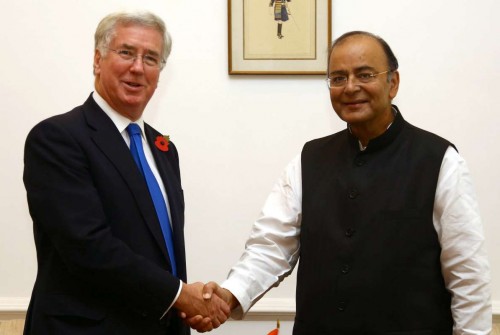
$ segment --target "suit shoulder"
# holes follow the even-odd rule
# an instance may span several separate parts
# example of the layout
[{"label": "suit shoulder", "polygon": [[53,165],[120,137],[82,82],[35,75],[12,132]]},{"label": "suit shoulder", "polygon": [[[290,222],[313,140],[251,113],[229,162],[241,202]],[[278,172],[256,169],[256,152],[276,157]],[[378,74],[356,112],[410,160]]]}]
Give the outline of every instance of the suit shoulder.
[{"label": "suit shoulder", "polygon": [[41,121],[32,128],[28,134],[26,141],[46,139],[51,138],[68,137],[79,132],[79,130],[85,122],[84,119],[83,110],[82,106],[79,106],[65,113],[52,116]]},{"label": "suit shoulder", "polygon": [[51,126],[70,127],[75,124],[80,122],[84,120],[83,110],[83,106],[78,106],[67,112],[60,114],[52,116],[41,121],[32,128],[32,131],[38,128],[49,127]]}]

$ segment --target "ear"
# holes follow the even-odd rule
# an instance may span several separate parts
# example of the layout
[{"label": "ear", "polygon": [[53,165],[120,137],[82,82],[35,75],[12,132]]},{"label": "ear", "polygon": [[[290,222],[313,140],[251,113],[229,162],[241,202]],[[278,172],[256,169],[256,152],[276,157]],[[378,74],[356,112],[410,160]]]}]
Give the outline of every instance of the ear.
[{"label": "ear", "polygon": [[399,88],[400,76],[398,71],[397,70],[393,72],[391,77],[390,86],[389,97],[391,100],[395,98],[397,94]]},{"label": "ear", "polygon": [[94,59],[93,68],[94,75],[100,74],[100,62],[102,58],[102,56],[99,50],[97,49],[95,49]]}]

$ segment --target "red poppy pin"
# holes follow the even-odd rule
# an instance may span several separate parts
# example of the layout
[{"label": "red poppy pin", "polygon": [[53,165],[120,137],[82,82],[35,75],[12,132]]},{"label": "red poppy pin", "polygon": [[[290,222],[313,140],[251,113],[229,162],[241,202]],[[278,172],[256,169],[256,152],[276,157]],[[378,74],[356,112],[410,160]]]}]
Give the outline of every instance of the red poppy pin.
[{"label": "red poppy pin", "polygon": [[163,136],[160,135],[156,137],[155,144],[158,149],[164,152],[168,151],[169,149],[168,144],[169,146],[170,139],[168,135],[165,135]]}]

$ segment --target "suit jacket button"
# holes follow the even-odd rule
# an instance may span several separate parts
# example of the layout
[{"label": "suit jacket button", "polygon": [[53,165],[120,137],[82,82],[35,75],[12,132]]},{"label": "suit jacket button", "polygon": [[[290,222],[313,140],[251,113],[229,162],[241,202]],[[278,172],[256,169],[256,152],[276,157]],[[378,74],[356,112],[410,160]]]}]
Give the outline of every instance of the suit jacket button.
[{"label": "suit jacket button", "polygon": [[348,195],[350,199],[354,199],[357,198],[357,197],[359,194],[357,190],[355,189],[351,189],[350,191],[349,189]]},{"label": "suit jacket button", "polygon": [[343,301],[342,301],[338,303],[337,309],[342,312],[343,311],[344,311],[346,307],[346,303]]},{"label": "suit jacket button", "polygon": [[347,228],[345,232],[345,235],[348,237],[352,237],[355,231],[353,228]]},{"label": "suit jacket button", "polygon": [[343,266],[341,270],[341,271],[343,274],[347,274],[350,270],[350,266],[346,264],[346,265]]}]

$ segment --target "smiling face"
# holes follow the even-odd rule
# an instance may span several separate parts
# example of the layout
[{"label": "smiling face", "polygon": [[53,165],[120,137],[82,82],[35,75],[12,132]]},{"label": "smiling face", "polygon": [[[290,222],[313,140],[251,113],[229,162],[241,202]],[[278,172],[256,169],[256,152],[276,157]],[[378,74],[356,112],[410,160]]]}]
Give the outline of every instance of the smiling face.
[{"label": "smiling face", "polygon": [[[114,110],[133,121],[139,119],[153,94],[158,84],[160,69],[143,64],[140,56],[134,61],[127,61],[123,59],[116,53],[110,50],[103,56],[100,51],[96,49],[94,59],[95,89]],[[109,49],[123,49],[132,50],[135,54],[142,55],[150,53],[161,55],[163,47],[163,41],[161,33],[155,29],[150,27],[137,25],[117,25],[114,36],[110,42]]]},{"label": "smiling face", "polygon": [[363,72],[377,73],[389,70],[388,60],[379,42],[372,37],[364,35],[353,35],[340,42],[332,51],[329,62],[329,76],[340,75],[346,75],[349,79],[345,86],[330,88],[330,95],[332,106],[339,117],[350,125],[353,132],[360,139],[368,140],[377,136],[384,132],[393,119],[391,108],[391,101],[397,94],[399,83],[399,72],[381,74],[375,77],[368,83],[357,83],[355,76]]}]

